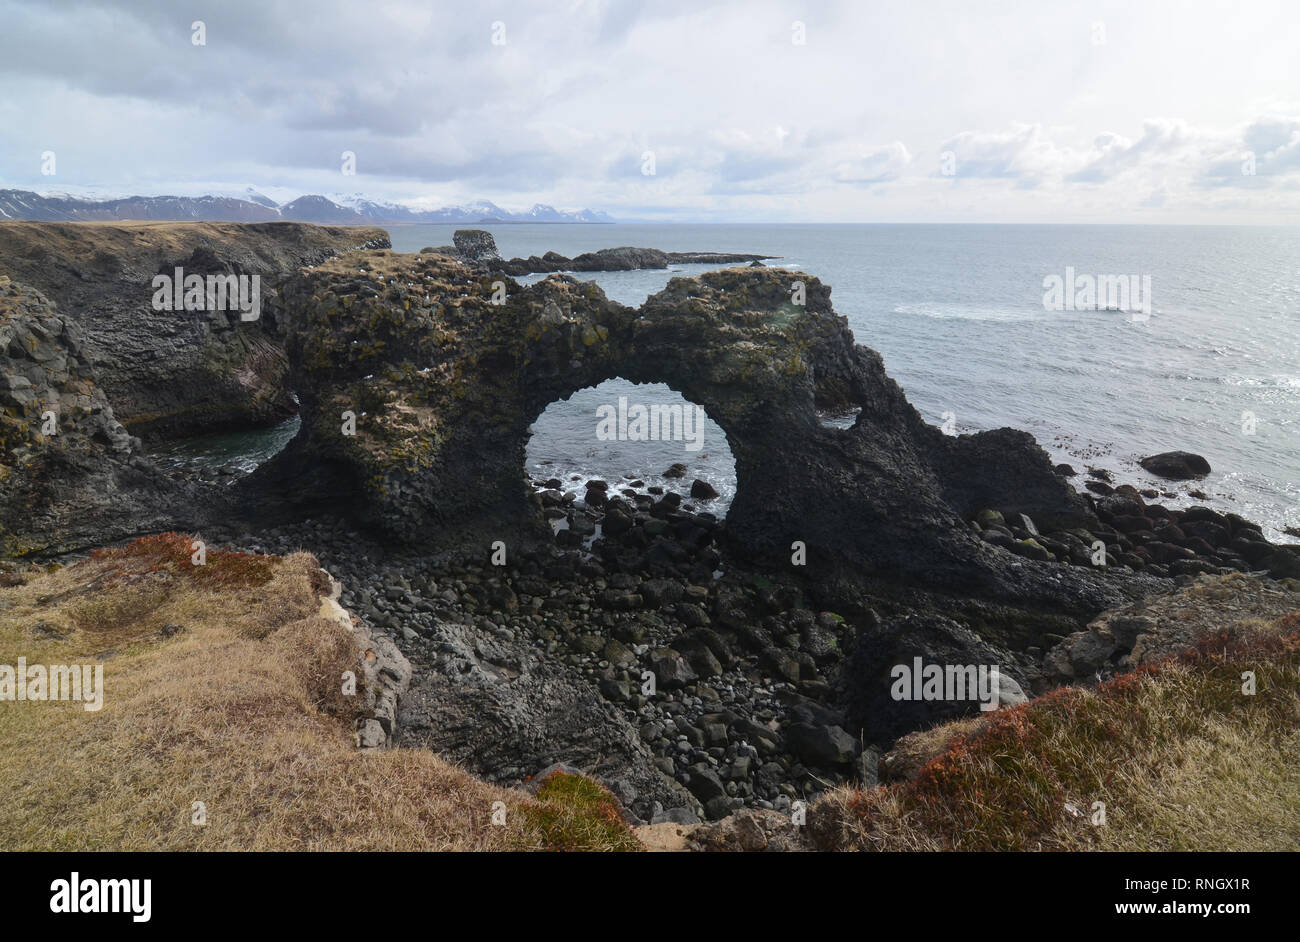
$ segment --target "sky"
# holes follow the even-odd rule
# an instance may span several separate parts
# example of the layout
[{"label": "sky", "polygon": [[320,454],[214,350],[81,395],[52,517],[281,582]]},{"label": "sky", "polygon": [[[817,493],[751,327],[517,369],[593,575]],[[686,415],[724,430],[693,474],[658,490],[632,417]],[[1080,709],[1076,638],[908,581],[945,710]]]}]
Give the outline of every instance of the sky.
[{"label": "sky", "polygon": [[620,219],[710,222],[1300,223],[1300,1],[1214,2],[995,2],[769,2],[765,0],[486,2],[163,0],[0,0],[0,187],[95,195],[241,193],[249,186],[281,202],[305,193],[364,197],[430,209],[484,198],[516,211],[540,202],[563,209],[598,208]]}]

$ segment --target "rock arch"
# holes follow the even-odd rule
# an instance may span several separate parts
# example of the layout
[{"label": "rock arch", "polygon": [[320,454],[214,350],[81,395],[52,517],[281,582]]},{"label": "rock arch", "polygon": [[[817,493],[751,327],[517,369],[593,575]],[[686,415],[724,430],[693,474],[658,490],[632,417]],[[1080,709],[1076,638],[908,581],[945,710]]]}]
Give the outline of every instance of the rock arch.
[{"label": "rock arch", "polygon": [[[845,318],[834,314],[829,287],[809,275],[778,269],[728,269],[673,281],[635,310],[612,301],[595,285],[557,274],[528,287],[444,256],[367,251],[335,259],[289,278],[280,294],[292,384],[300,395],[304,426],[295,441],[255,477],[278,488],[286,500],[352,500],[361,517],[390,537],[431,548],[487,545],[492,539],[528,539],[548,532],[522,478],[528,427],[550,403],[611,378],[665,383],[705,410],[725,431],[736,462],[738,492],[727,519],[737,549],[761,564],[789,566],[793,540],[807,544],[809,576],[889,574],[919,579],[937,588],[982,589],[1007,598],[1061,597],[1062,583],[1048,568],[993,551],[976,539],[963,521],[982,506],[1026,512],[1050,527],[1086,523],[1091,513],[1028,434],[1007,429],[951,438],[923,421],[873,351],[856,343]],[[818,421],[818,410],[861,410],[851,429],[829,428]],[[1076,593],[1098,594],[1097,582],[1084,573],[1068,577]],[[345,411],[357,416],[355,436],[341,430]]]}]

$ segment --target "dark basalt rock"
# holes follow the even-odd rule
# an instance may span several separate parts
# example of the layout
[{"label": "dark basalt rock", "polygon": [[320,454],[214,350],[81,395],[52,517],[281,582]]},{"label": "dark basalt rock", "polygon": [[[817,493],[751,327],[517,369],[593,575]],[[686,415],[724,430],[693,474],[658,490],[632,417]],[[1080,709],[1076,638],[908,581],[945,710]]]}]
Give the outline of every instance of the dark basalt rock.
[{"label": "dark basalt rock", "polygon": [[697,479],[692,482],[690,491],[690,495],[693,499],[702,500],[711,500],[716,498],[720,495],[711,485],[701,479]]},{"label": "dark basalt rock", "polygon": [[[130,433],[151,441],[276,424],[296,410],[285,382],[287,363],[270,303],[280,278],[302,266],[314,264],[357,247],[389,245],[386,231],[367,227],[320,227],[302,223],[131,223],[115,224],[4,222],[0,224],[0,273],[36,288],[57,304],[62,316],[77,325],[101,386],[118,419]],[[154,311],[152,279],[157,274],[173,275],[178,266],[188,275],[255,275],[260,278],[263,317],[249,322],[221,311]]]},{"label": "dark basalt rock", "polygon": [[894,699],[895,667],[904,666],[914,675],[918,657],[922,666],[938,665],[942,668],[970,665],[996,667],[1000,676],[1010,678],[1019,686],[1028,687],[1028,680],[1012,654],[985,641],[969,629],[940,615],[894,617],[860,635],[840,678],[842,696],[848,712],[850,734],[862,734],[867,742],[887,744],[903,734],[981,711],[978,699],[910,699],[914,691],[904,683],[909,699]]},{"label": "dark basalt rock", "polygon": [[139,442],[122,427],[97,382],[81,330],[41,293],[0,275],[0,556],[18,556],[75,550],[133,533],[165,528],[192,502],[185,488],[173,482],[139,455]]},{"label": "dark basalt rock", "polygon": [[496,262],[501,260],[494,238],[489,232],[482,230],[457,230],[453,236],[453,242],[458,255],[467,262],[474,263]]},{"label": "dark basalt rock", "polygon": [[1205,458],[1197,454],[1181,451],[1171,451],[1143,458],[1139,462],[1142,467],[1153,474],[1173,480],[1186,480],[1202,478],[1211,472],[1211,467]]},{"label": "dark basalt rock", "polygon": [[470,624],[437,623],[431,631],[428,649],[437,655],[425,662],[403,699],[398,718],[401,744],[425,746],[479,774],[489,774],[493,780],[519,780],[561,758],[602,779],[629,782],[637,796],[637,808],[656,800],[664,807],[685,807],[690,802],[680,787],[654,770],[649,752],[635,729],[593,686],[575,680],[571,672],[544,660],[523,644],[478,632]]},{"label": "dark basalt rock", "polygon": [[[529,426],[550,403],[618,375],[635,383],[664,382],[704,408],[724,431],[736,461],[738,492],[728,514],[728,532],[737,550],[754,562],[818,580],[886,576],[917,580],[936,590],[985,594],[1016,602],[1050,602],[1094,611],[1121,598],[1116,574],[1060,570],[987,547],[962,519],[987,506],[1029,514],[1044,529],[1096,523],[1089,509],[1027,433],[1006,429],[951,438],[925,423],[887,374],[878,353],[856,344],[846,322],[830,306],[830,288],[809,275],[776,269],[731,269],[675,280],[636,311],[609,300],[597,286],[557,275],[525,288],[508,281],[505,303],[492,304],[494,276],[445,259],[371,250],[326,263],[286,280],[277,314],[286,324],[292,386],[302,401],[303,429],[288,449],[257,474],[255,483],[290,501],[349,506],[368,524],[418,547],[459,546],[487,553],[490,542],[551,537],[521,471]],[[859,418],[848,430],[822,426],[817,413],[855,409]],[[791,567],[798,542],[806,547],[806,567]],[[356,415],[356,436],[343,432],[344,412]]]},{"label": "dark basalt rock", "polygon": [[790,751],[807,764],[818,767],[847,766],[855,759],[857,742],[840,727],[832,725],[815,725],[797,722],[786,725],[783,729],[786,744]]}]

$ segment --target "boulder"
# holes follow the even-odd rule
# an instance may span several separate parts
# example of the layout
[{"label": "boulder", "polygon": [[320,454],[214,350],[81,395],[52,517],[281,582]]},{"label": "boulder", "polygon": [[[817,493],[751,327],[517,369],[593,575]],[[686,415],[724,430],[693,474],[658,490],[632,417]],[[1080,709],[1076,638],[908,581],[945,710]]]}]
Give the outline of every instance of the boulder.
[{"label": "boulder", "polygon": [[500,257],[494,238],[491,233],[484,230],[456,230],[453,236],[453,242],[458,256],[466,262],[472,264],[499,261]]},{"label": "boulder", "polygon": [[[907,685],[903,698],[895,698],[898,668],[905,668],[909,679],[916,670],[918,658],[922,670],[934,664],[944,670],[971,667],[986,667],[990,691],[997,693],[1000,706],[1020,702],[1027,680],[1013,655],[985,641],[969,629],[941,615],[914,615],[888,619],[859,636],[852,654],[842,669],[839,684],[849,723],[846,728],[852,739],[860,735],[866,743],[885,747],[903,734],[941,722],[982,713],[978,690],[964,689],[961,697],[915,698],[913,689]],[[958,692],[955,687],[942,691],[946,694]]]},{"label": "boulder", "polygon": [[712,824],[704,825],[693,830],[686,838],[689,848],[707,852],[796,852],[812,850],[811,845],[802,832],[806,829],[793,822],[790,816],[773,810],[745,809]]},{"label": "boulder", "polygon": [[690,495],[693,499],[702,500],[711,500],[720,496],[718,491],[710,484],[700,479],[695,479],[691,486]]},{"label": "boulder", "polygon": [[1182,451],[1170,451],[1143,458],[1139,462],[1144,469],[1158,476],[1175,480],[1186,480],[1202,478],[1211,472],[1211,468],[1206,458],[1193,453]]},{"label": "boulder", "polygon": [[837,725],[814,725],[806,723],[791,723],[782,728],[788,750],[807,765],[824,768],[828,768],[851,765],[857,752],[857,742]]},{"label": "boulder", "polygon": [[678,689],[698,679],[698,675],[684,656],[673,648],[659,647],[651,651],[649,657],[649,666],[655,677],[657,687],[666,690]]}]

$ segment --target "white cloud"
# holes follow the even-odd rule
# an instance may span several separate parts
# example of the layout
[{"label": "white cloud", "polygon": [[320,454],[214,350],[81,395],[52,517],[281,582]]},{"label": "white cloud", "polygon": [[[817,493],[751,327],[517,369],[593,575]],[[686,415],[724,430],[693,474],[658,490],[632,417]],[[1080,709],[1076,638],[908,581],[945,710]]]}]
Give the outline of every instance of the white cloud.
[{"label": "white cloud", "polygon": [[912,155],[900,140],[887,145],[864,148],[861,152],[850,159],[838,162],[835,167],[834,178],[840,183],[879,184],[897,180],[912,163]]}]

